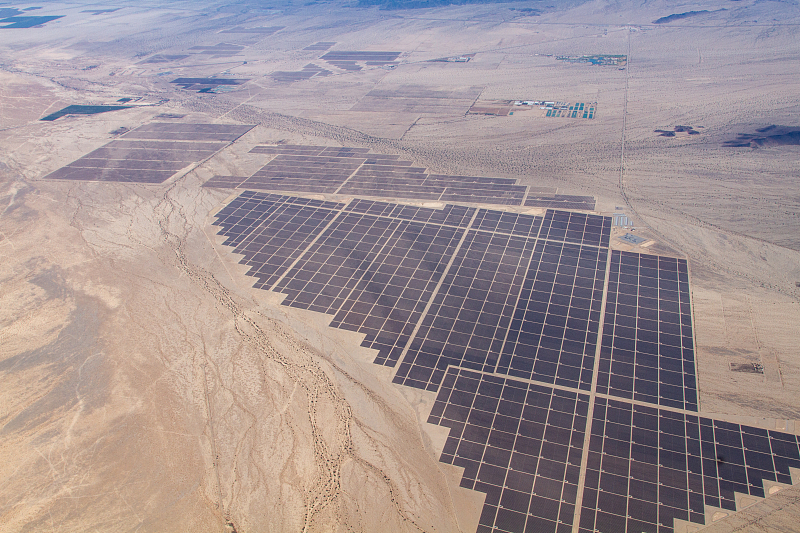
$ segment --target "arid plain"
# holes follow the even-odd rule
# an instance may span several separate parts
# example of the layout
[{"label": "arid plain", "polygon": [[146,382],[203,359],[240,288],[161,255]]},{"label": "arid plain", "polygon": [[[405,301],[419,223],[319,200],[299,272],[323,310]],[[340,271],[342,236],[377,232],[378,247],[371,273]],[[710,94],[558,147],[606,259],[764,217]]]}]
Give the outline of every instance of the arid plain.
[{"label": "arid plain", "polygon": [[[596,213],[628,215],[645,246],[618,240],[627,230],[612,228],[610,249],[686,258],[689,266],[700,413],[706,416],[800,435],[800,158],[796,132],[800,131],[800,11],[794,2],[749,0],[627,3],[600,0],[582,3],[521,2],[391,10],[332,2],[288,3],[116,2],[112,5],[59,2],[2,6],[6,16],[62,16],[28,28],[0,28],[0,456],[0,531],[476,531],[485,494],[459,486],[462,469],[438,461],[449,430],[427,423],[436,394],[392,384],[393,368],[372,364],[376,352],[359,346],[364,335],[326,327],[332,317],[279,305],[283,295],[259,289],[211,222],[236,191],[201,186],[213,176],[251,176],[270,159],[250,148],[274,144],[358,147],[403,158],[439,174],[513,178],[529,187],[597,197]],[[53,172],[145,123],[167,122],[253,125],[229,145],[158,184],[46,179]],[[800,514],[800,489],[787,487],[765,500],[743,499],[741,512],[719,515],[707,531],[794,531]],[[477,100],[596,103],[593,119],[546,117],[535,108],[501,116],[468,113]],[[398,52],[397,60],[356,66],[322,60],[318,42],[331,43],[330,50]],[[125,109],[39,120],[69,105],[124,105]],[[171,83],[179,78],[244,80],[212,91]],[[627,56],[622,66],[564,60],[597,54]],[[697,11],[695,15],[655,24],[660,17]],[[540,214],[545,210],[519,206],[513,212]],[[754,363],[759,372],[733,371]],[[470,55],[469,61],[433,61]]]}]

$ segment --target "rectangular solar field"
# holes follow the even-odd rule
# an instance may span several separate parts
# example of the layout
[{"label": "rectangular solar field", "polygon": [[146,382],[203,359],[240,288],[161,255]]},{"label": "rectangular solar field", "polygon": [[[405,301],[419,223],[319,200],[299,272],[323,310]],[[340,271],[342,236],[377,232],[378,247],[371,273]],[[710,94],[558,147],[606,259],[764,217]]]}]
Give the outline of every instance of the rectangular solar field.
[{"label": "rectangular solar field", "polygon": [[695,411],[697,406],[696,378],[687,265],[685,260],[614,251],[611,258],[611,272],[599,372],[598,391],[618,397]]},{"label": "rectangular solar field", "polygon": [[[322,193],[387,198],[399,198],[447,202],[521,206],[593,210],[595,206],[594,196],[569,197],[546,192],[540,188],[534,189],[518,184],[518,180],[510,178],[455,175],[428,174],[426,168],[413,166],[411,161],[402,160],[396,155],[372,154],[368,148],[352,148],[279,144],[255,146],[249,153],[275,156],[266,165],[250,177],[215,176],[203,185],[208,187],[235,188],[291,193]],[[278,81],[294,81],[307,78],[317,71],[308,69],[308,75],[289,72],[276,73]],[[565,203],[564,198],[572,199]],[[537,198],[537,203],[530,199]]]},{"label": "rectangular solar field", "polygon": [[209,158],[249,131],[254,126],[242,125],[171,123],[145,124],[120,136],[115,140],[69,164],[47,175],[44,179],[59,179],[89,181],[106,181],[148,183],[154,184],[162,183],[177,173]]}]

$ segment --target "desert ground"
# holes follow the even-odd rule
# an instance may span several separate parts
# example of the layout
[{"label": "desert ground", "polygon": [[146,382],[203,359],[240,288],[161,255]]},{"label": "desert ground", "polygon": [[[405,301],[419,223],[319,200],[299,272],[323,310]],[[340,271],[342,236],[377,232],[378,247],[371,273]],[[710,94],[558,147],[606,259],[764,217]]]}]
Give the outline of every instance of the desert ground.
[{"label": "desert ground", "polygon": [[[0,457],[0,531],[274,531],[476,531],[485,495],[459,486],[462,469],[438,461],[449,430],[426,422],[436,394],[392,384],[393,369],[373,364],[374,352],[360,346],[361,334],[326,327],[332,317],[279,305],[283,295],[258,289],[212,225],[214,214],[238,192],[201,186],[213,176],[250,176],[270,159],[249,149],[278,143],[371,148],[441,174],[506,177],[563,194],[596,196],[598,214],[625,213],[648,246],[632,246],[615,238],[626,232],[614,227],[610,248],[686,258],[690,272],[700,410],[702,415],[800,435],[800,162],[795,132],[800,131],[800,9],[791,1],[707,0],[700,2],[519,2],[399,9],[334,2],[285,3],[129,2],[108,3],[50,2],[1,6],[6,15],[62,16],[36,28],[0,28]],[[170,121],[254,126],[226,148],[159,184],[46,179],[48,175],[143,123]],[[800,514],[800,488],[788,488],[710,523],[707,531],[794,531]],[[496,116],[467,113],[477,99],[597,102],[596,117],[590,119],[548,118],[532,111]],[[333,50],[399,51],[394,63],[347,70],[320,59],[325,51],[303,49],[317,42],[334,42]],[[229,78],[247,81],[207,93],[170,82],[177,78]],[[39,120],[69,105],[114,105],[127,98],[128,109]],[[626,55],[624,67],[563,60],[592,54]],[[301,72],[309,63],[330,73],[287,82],[274,72]],[[733,372],[731,364],[761,364],[763,373]],[[660,17],[694,11],[697,15],[655,24]],[[238,34],[227,29],[273,27],[281,29]],[[468,62],[431,61],[474,53]],[[229,52],[204,53],[222,42]]]}]

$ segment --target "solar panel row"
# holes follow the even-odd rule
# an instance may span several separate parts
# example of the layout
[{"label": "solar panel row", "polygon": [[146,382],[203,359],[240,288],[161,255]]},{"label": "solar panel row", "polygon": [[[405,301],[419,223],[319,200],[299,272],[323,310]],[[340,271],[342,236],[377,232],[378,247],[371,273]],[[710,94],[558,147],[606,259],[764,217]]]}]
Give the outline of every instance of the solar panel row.
[{"label": "solar panel row", "polygon": [[362,51],[329,51],[320,58],[329,62],[340,61],[365,61],[385,63],[389,63],[394,61],[400,56],[401,52]]},{"label": "solar panel row", "polygon": [[464,468],[461,486],[486,493],[486,498],[477,531],[483,533],[494,531],[519,532],[571,532],[575,507],[588,404],[588,395],[560,390],[451,367],[443,381],[428,421],[451,429],[439,460]]},{"label": "solar panel row", "polygon": [[188,166],[202,161],[212,156],[250,130],[254,126],[210,124],[150,123],[129,131],[116,140],[47,175],[46,179],[135,182],[142,183],[161,183]]},{"label": "solar panel row", "polygon": [[497,369],[499,373],[588,390],[591,384],[607,258],[607,249],[539,240],[536,245]]},{"label": "solar panel row", "polygon": [[[284,144],[255,146],[250,152],[277,156],[250,178],[238,182],[230,177],[215,176],[204,185],[210,187],[238,187],[261,190],[292,192],[334,193],[373,197],[392,197],[449,202],[478,203],[521,206],[527,193],[531,194],[524,205],[528,206],[593,210],[595,202],[593,197],[582,196],[578,197],[549,194],[543,194],[541,190],[530,191],[527,186],[519,185],[515,179],[453,175],[427,174],[425,168],[412,166],[410,161],[399,160],[397,155],[368,154],[369,148],[343,148]],[[304,79],[318,71],[309,68],[307,73],[278,72],[291,82],[297,75]]]},{"label": "solar panel row", "polygon": [[592,215],[553,210],[548,210],[545,215],[542,230],[540,237],[546,239],[562,242],[608,247],[610,238],[611,218],[597,215]]},{"label": "solar panel row", "polygon": [[791,484],[789,467],[800,468],[800,453],[797,436],[654,408],[635,405],[625,402],[598,398],[595,403],[580,524],[580,533],[598,532],[602,533],[635,532],[653,533],[672,532],[675,518],[699,524],[705,524],[705,505],[736,511],[735,492],[764,497],[763,480]]},{"label": "solar panel row", "polygon": [[685,260],[614,251],[611,260],[611,270],[602,348],[598,379],[598,392],[655,404],[697,411],[696,378],[687,264]]},{"label": "solar panel row", "polygon": [[336,44],[336,42],[317,42],[304,48],[303,50],[323,51],[327,50]]},{"label": "solar panel row", "polygon": [[555,195],[550,196],[542,195],[529,195],[526,199],[525,206],[550,208],[557,209],[566,209],[587,210],[591,211],[595,209],[596,199],[592,196]]},{"label": "solar panel row", "polygon": [[348,211],[422,222],[460,227],[468,227],[475,212],[474,208],[452,205],[448,205],[441,209],[435,209],[359,199],[354,199],[344,209]]},{"label": "solar panel row", "polygon": [[340,190],[341,194],[356,194],[370,196],[388,196],[458,202],[503,204],[512,205],[520,205],[525,194],[527,187],[516,184],[516,180],[504,178],[491,178],[464,176],[430,175],[425,173],[425,168],[409,166],[411,162],[382,160],[372,164],[365,164],[354,174]]},{"label": "solar panel row", "polygon": [[497,364],[534,246],[535,240],[470,230],[408,350],[394,377],[394,382],[436,391],[449,365],[493,372]]}]

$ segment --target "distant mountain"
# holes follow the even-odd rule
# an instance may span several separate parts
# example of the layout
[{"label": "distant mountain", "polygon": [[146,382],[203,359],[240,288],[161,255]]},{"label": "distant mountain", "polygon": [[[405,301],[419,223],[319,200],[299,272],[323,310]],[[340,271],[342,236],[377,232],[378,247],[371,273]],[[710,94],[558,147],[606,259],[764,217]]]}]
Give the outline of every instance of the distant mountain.
[{"label": "distant mountain", "polygon": [[686,18],[692,17],[698,15],[712,13],[712,11],[706,10],[700,10],[696,11],[691,11],[665,16],[653,21],[654,24],[663,24]]}]

